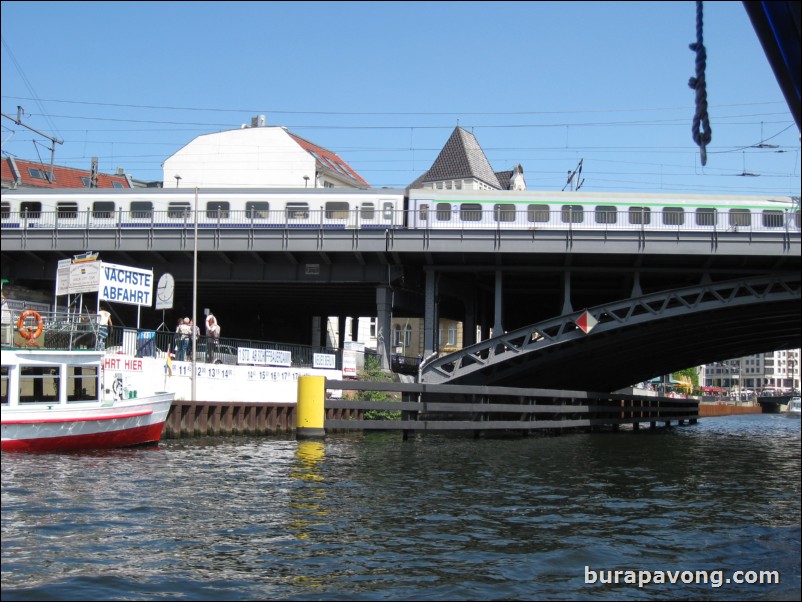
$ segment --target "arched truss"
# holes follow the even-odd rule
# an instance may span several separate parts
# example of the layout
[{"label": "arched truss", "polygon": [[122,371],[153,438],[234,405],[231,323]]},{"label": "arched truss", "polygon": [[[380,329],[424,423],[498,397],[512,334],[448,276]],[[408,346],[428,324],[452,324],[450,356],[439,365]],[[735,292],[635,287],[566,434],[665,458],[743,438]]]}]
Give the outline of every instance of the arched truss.
[{"label": "arched truss", "polygon": [[[554,318],[503,334],[426,363],[421,370],[421,382],[523,386],[598,390],[611,390],[676,370],[714,361],[774,350],[799,347],[800,334],[800,274],[781,273],[768,276],[762,275],[659,292],[594,307]],[[587,334],[576,325],[586,310],[598,322]]]}]

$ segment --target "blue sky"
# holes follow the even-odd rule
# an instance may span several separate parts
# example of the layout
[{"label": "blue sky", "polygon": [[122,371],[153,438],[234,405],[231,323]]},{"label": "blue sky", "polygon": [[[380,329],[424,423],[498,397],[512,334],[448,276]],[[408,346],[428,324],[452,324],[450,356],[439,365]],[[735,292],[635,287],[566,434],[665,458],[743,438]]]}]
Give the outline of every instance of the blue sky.
[{"label": "blue sky", "polygon": [[[696,2],[159,2],[2,2],[2,112],[16,118],[18,106],[24,106],[24,123],[65,141],[56,145],[56,164],[87,168],[95,155],[104,173],[121,167],[141,180],[162,180],[162,162],[198,135],[239,127],[257,114],[339,154],[373,186],[404,187],[429,168],[457,124],[473,132],[497,172],[522,163],[529,189],[562,190],[568,172],[583,160],[583,190],[744,194],[800,194],[800,134],[741,2],[704,3],[704,41],[708,55],[706,77],[712,135],[704,168],[690,133],[695,99],[687,80],[695,74],[695,55],[687,46],[696,40]],[[2,117],[2,150],[21,159],[49,161],[48,141]]]}]

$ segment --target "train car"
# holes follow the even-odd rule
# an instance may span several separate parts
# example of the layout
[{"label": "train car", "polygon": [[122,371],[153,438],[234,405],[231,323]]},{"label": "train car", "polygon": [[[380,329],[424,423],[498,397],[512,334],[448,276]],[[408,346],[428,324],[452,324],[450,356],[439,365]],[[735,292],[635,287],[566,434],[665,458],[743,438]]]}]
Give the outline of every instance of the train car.
[{"label": "train car", "polygon": [[636,193],[456,190],[412,189],[408,195],[407,226],[417,229],[478,229],[525,230],[544,229],[669,230],[766,231],[788,229],[800,231],[800,197],[774,196],[744,196]]},{"label": "train car", "polygon": [[404,191],[388,189],[343,189],[337,188],[309,189],[198,189],[196,201],[195,189],[143,189],[33,189],[3,190],[0,211],[3,228],[165,228],[194,226],[194,206],[198,205],[198,228],[339,228],[384,229],[404,227]]}]

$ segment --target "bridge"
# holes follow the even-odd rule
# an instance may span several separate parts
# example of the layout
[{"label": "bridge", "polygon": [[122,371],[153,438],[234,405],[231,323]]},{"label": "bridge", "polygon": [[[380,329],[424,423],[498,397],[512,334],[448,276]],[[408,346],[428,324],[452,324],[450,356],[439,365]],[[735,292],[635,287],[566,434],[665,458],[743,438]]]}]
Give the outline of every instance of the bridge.
[{"label": "bridge", "polygon": [[[3,278],[52,295],[58,260],[89,250],[99,252],[103,261],[153,269],[156,276],[169,271],[176,280],[176,306],[166,324],[191,313],[195,246],[197,240],[199,308],[212,307],[227,335],[311,344],[315,316],[379,316],[380,350],[389,364],[390,315],[424,318],[426,356],[437,348],[437,319],[450,318],[464,322],[464,349],[456,355],[425,363],[421,375],[423,382],[477,383],[578,389],[607,390],[690,366],[777,349],[800,346],[800,229],[767,232],[678,229],[673,231],[615,230],[364,230],[205,228],[195,234],[190,223],[185,227],[155,229],[21,228],[2,230]],[[586,309],[598,324],[587,334],[576,328],[577,319]],[[142,310],[141,321],[154,326],[162,321],[161,312]],[[136,323],[135,310],[119,305],[128,324]]]}]

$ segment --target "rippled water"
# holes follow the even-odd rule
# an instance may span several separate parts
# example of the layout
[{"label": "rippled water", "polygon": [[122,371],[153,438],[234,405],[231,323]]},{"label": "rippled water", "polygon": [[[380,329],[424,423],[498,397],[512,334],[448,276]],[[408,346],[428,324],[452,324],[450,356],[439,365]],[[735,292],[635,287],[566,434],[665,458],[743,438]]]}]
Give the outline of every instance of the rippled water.
[{"label": "rippled water", "polygon": [[[423,599],[628,599],[783,600],[800,598],[800,423],[778,415],[709,418],[698,425],[654,432],[577,434],[549,437],[478,439],[430,435],[403,442],[399,434],[331,435],[324,443],[260,438],[225,438],[165,441],[156,449],[53,455],[4,454],[2,460],[2,600]],[[586,571],[608,570],[722,570],[725,577],[738,570],[776,570],[782,576],[780,585],[676,585],[585,584]]]}]

